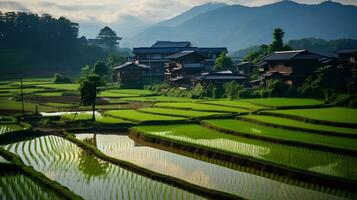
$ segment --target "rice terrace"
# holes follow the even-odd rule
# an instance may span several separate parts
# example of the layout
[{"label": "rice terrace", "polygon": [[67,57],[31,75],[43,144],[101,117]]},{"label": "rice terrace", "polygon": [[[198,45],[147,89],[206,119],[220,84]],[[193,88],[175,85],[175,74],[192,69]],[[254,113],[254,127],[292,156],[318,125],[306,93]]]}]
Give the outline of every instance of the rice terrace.
[{"label": "rice terrace", "polygon": [[236,1],[221,0],[217,2],[204,1],[166,1],[161,0],[143,1],[70,1],[51,3],[44,0],[15,1],[0,3],[0,199],[79,199],[102,200],[121,199],[184,200],[188,199],[311,200],[338,200],[357,199],[357,25],[357,18],[357,2],[340,0],[332,1],[315,1],[304,4],[299,1]]}]

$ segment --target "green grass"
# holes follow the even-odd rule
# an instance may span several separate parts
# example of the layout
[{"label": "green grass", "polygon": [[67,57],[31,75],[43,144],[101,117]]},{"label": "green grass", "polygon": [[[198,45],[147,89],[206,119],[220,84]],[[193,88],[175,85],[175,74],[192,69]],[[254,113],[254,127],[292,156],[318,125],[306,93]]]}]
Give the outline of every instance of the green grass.
[{"label": "green grass", "polygon": [[213,101],[206,101],[201,103],[210,104],[225,106],[234,107],[249,109],[252,110],[257,110],[266,108],[267,107],[257,105],[252,103],[243,101],[225,100],[217,100]]},{"label": "green grass", "polygon": [[[24,94],[28,94],[33,93],[46,91],[46,89],[38,88],[24,88],[23,91]],[[0,90],[1,91],[14,94],[19,94],[21,93],[21,89],[17,88],[13,88],[11,89],[4,89]]]},{"label": "green grass", "polygon": [[122,97],[134,97],[139,95],[133,94],[122,93],[114,92],[110,91],[112,90],[106,90],[108,91],[104,91],[100,92],[98,96],[101,97],[119,97],[117,98]]},{"label": "green grass", "polygon": [[294,131],[282,129],[263,126],[248,122],[236,120],[226,119],[220,120],[207,120],[206,122],[211,125],[228,130],[236,131],[244,134],[261,136],[266,138],[270,138],[282,140],[287,141],[294,141],[303,143],[314,144],[347,149],[357,150],[357,139],[352,138],[348,138],[333,136],[328,136],[308,133],[306,132]]},{"label": "green grass", "polygon": [[284,118],[271,116],[257,115],[247,115],[245,116],[240,116],[243,118],[251,119],[260,121],[266,123],[270,123],[268,124],[287,126],[315,130],[322,131],[326,131],[346,134],[357,135],[357,129],[349,128],[335,127],[322,125],[307,123],[300,121]]},{"label": "green grass", "polygon": [[151,95],[152,93],[152,92],[148,90],[134,89],[112,89],[110,90],[105,90],[108,92],[112,93],[116,93],[129,94],[141,96],[144,95]]},{"label": "green grass", "polygon": [[309,119],[319,120],[333,122],[348,123],[353,124],[357,124],[357,109],[347,108],[337,107],[334,107],[330,108],[308,109],[299,109],[279,110],[269,111],[269,113],[278,113],[297,116],[302,117]]},{"label": "green grass", "polygon": [[79,89],[79,84],[46,84],[42,85],[37,86],[39,87],[48,88],[52,89],[65,90],[69,90],[74,91]]},{"label": "green grass", "polygon": [[25,128],[23,127],[18,124],[0,124],[0,135],[5,133],[19,130],[23,130]]},{"label": "green grass", "polygon": [[[22,109],[22,107],[21,102],[17,101],[10,100],[7,98],[0,98],[0,110],[19,111],[23,110]],[[25,102],[24,105],[25,111],[30,112],[35,112],[36,110],[36,104]],[[38,105],[38,111],[41,112],[56,111],[56,109],[46,106]]]},{"label": "green grass", "polygon": [[[23,85],[26,86],[34,86],[48,84],[53,84],[53,82],[51,81],[39,81],[33,80],[35,81],[23,81]],[[15,82],[10,85],[13,85],[15,86],[18,87],[22,84],[19,81],[17,82]]]},{"label": "green grass", "polygon": [[275,108],[284,107],[291,107],[298,106],[296,107],[307,106],[314,106],[321,105],[325,104],[321,101],[313,99],[293,98],[257,98],[255,99],[243,99],[242,101],[248,102],[259,105],[271,107],[277,107]]},{"label": "green grass", "polygon": [[193,146],[197,146],[227,153],[241,155],[256,159],[278,164],[299,169],[322,174],[341,177],[347,179],[357,180],[357,172],[354,166],[357,166],[357,157],[350,156],[337,153],[328,152],[299,147],[280,144],[246,138],[222,133],[204,128],[198,125],[165,125],[159,126],[138,126],[131,129],[137,130],[146,135],[162,138],[179,143],[187,144]]},{"label": "green grass", "polygon": [[142,108],[138,111],[151,112],[149,113],[159,114],[176,116],[183,117],[205,117],[217,115],[222,115],[222,113],[214,112],[205,112],[189,110],[179,110],[175,109],[159,108]]},{"label": "green grass", "polygon": [[116,110],[114,111],[110,111],[104,112],[107,114],[111,116],[129,120],[134,121],[140,122],[151,121],[165,121],[180,120],[184,120],[186,119],[181,117],[177,117],[158,115],[152,114],[139,112],[135,110]]},{"label": "green grass", "polygon": [[[64,121],[70,121],[91,120],[92,118],[92,114],[90,113],[80,113],[76,115],[73,113],[69,114],[65,114],[61,115],[61,120]],[[96,117],[96,121],[97,123],[108,124],[112,124],[127,123],[129,123],[121,119],[115,118],[108,116],[102,116],[99,114],[97,114]]]},{"label": "green grass", "polygon": [[62,96],[63,94],[63,92],[40,92],[42,93],[37,93],[34,95],[39,96]]},{"label": "green grass", "polygon": [[175,97],[163,96],[150,96],[146,97],[131,97],[121,98],[122,101],[131,101],[148,102],[193,102],[198,101],[198,100],[186,98]]},{"label": "green grass", "polygon": [[46,103],[47,106],[62,108],[66,108],[71,107],[78,106],[78,103],[77,105],[68,103],[51,102],[50,103]]},{"label": "green grass", "polygon": [[245,113],[249,112],[248,110],[239,108],[234,108],[223,106],[212,105],[196,103],[191,103],[189,102],[185,103],[180,102],[176,103],[157,103],[156,102],[155,107],[175,108],[189,109],[201,111],[205,111],[222,112],[227,112],[234,113],[232,112],[241,113]]}]

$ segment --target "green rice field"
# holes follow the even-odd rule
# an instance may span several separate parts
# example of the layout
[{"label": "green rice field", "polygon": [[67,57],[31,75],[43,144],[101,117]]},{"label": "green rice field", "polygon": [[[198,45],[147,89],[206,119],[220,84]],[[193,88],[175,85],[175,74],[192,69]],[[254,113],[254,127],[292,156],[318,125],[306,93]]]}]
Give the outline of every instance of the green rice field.
[{"label": "green rice field", "polygon": [[132,101],[149,102],[153,102],[151,103],[158,102],[194,102],[199,100],[184,98],[177,97],[161,96],[147,96],[145,97],[129,97],[121,98],[121,100],[126,101]]},{"label": "green rice field", "polygon": [[309,119],[326,121],[333,122],[339,122],[344,123],[357,124],[357,109],[347,108],[337,107],[334,107],[330,108],[308,109],[296,109],[267,111],[274,114],[274,113],[283,114],[301,117]]},{"label": "green rice field", "polygon": [[242,108],[252,110],[258,110],[263,109],[268,107],[262,106],[261,106],[248,102],[242,100],[242,101],[224,100],[216,100],[214,101],[205,101],[201,103],[209,104],[225,106],[232,107]]},{"label": "green rice field", "polygon": [[282,107],[295,107],[314,106],[322,105],[325,103],[321,101],[313,99],[308,99],[290,98],[258,98],[254,99],[245,99],[241,101],[243,101],[259,105],[264,106],[279,108]]},{"label": "green rice field", "polygon": [[335,133],[357,135],[357,129],[353,128],[347,128],[328,126],[315,124],[307,123],[300,121],[284,118],[271,116],[259,115],[246,115],[240,117],[243,118],[255,120],[266,123],[279,126],[279,125],[299,128],[303,128],[312,130],[323,131],[333,132]]},{"label": "green rice field", "polygon": [[154,137],[162,138],[180,143],[183,143],[224,152],[251,157],[252,158],[282,165],[321,174],[340,177],[352,180],[357,180],[357,172],[352,166],[357,165],[357,158],[352,156],[345,155],[338,153],[334,153],[293,146],[279,144],[263,141],[230,135],[207,129],[197,125],[164,125],[160,126],[138,126],[131,129],[137,130],[144,134]]},{"label": "green rice field", "polygon": [[[2,97],[4,98],[0,98],[0,110],[20,111],[22,110],[22,107],[21,102],[12,100],[9,100],[8,98]],[[25,111],[30,112],[35,112],[36,110],[36,104],[27,102],[25,102],[24,105]],[[56,109],[51,108],[47,106],[39,105],[38,104],[38,108],[39,112],[42,112],[55,111]]]},{"label": "green rice field", "polygon": [[132,121],[140,122],[155,121],[179,121],[186,120],[185,118],[179,117],[168,116],[152,114],[147,113],[139,112],[135,110],[115,110],[113,111],[106,111],[105,114],[107,114],[110,116],[118,118],[126,119]]},{"label": "green rice field", "polygon": [[214,112],[205,112],[190,110],[180,110],[176,109],[158,108],[142,108],[138,110],[140,111],[156,114],[169,115],[183,117],[207,117],[211,116],[212,117],[218,115],[222,115],[222,113]]},{"label": "green rice field", "polygon": [[210,105],[206,104],[196,103],[187,102],[187,103],[178,102],[176,103],[157,103],[156,102],[155,107],[176,108],[181,109],[190,109],[200,111],[205,111],[220,112],[239,113],[245,113],[249,112],[249,110],[238,108],[233,108],[224,106]]},{"label": "green rice field", "polygon": [[20,156],[26,165],[32,166],[36,170],[43,173],[48,177],[69,188],[70,190],[86,199],[168,199],[172,198],[179,199],[201,199],[201,197],[169,185],[158,182],[142,176],[99,159],[79,148],[75,145],[59,137],[53,136],[44,136],[28,141],[15,143],[10,145],[6,145],[4,148]]},{"label": "green rice field", "polygon": [[[0,172],[0,199],[40,199],[57,200],[61,199],[58,195],[53,192],[52,192],[47,189],[40,186],[32,180],[29,178],[19,173],[12,172],[4,174],[3,172]],[[20,188],[19,186],[21,186],[21,190]]]},{"label": "green rice field", "polygon": [[69,90],[74,91],[79,89],[79,84],[45,84],[43,85],[39,85],[39,87],[54,89],[61,90]]},{"label": "green rice field", "polygon": [[0,124],[0,135],[5,133],[19,130],[23,130],[24,128],[21,126],[17,124]]},{"label": "green rice field", "polygon": [[[91,120],[92,118],[92,114],[89,112],[81,112],[77,114],[73,113],[69,114],[65,114],[61,115],[61,120],[66,121],[72,121],[87,120]],[[109,116],[103,116],[98,113],[96,115],[96,122],[104,124],[112,124],[129,123],[126,121],[118,118],[114,118]]]},{"label": "green rice field", "polygon": [[215,127],[221,128],[227,130],[235,131],[241,133],[249,135],[254,135],[263,137],[276,139],[284,141],[293,141],[310,144],[316,144],[326,146],[334,147],[344,149],[349,149],[357,151],[357,138],[349,138],[347,139],[342,137],[332,136],[313,134],[305,132],[295,131],[258,125],[253,123],[238,120],[226,119],[220,120],[210,120],[204,121],[207,123]]},{"label": "green rice field", "polygon": [[[174,153],[150,147],[138,145],[126,135],[115,135],[107,134],[76,134],[76,137],[82,140],[95,140],[96,147],[108,156],[133,163],[151,170],[181,179],[197,185],[229,193],[248,199],[263,199],[268,196],[272,199],[289,199],[291,200],[310,199],[311,197],[319,199],[338,199],[344,197],[339,195],[339,190],[334,191],[328,188],[318,185],[310,185],[303,182],[299,182],[295,185],[288,184],[289,180],[287,177],[283,177],[276,175],[273,177],[266,172],[259,171],[255,169],[246,169],[246,167],[236,166],[236,170],[192,158]],[[268,178],[256,174],[265,174]],[[283,186],[285,192],[279,192]],[[249,173],[244,171],[256,172],[255,174]],[[317,191],[311,188],[319,188]],[[347,193],[347,196],[351,195]]]}]

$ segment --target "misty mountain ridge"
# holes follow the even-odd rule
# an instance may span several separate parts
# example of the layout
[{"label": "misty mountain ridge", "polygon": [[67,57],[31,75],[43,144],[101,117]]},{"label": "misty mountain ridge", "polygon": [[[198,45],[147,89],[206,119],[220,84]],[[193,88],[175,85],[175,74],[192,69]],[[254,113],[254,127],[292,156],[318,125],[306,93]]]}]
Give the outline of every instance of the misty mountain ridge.
[{"label": "misty mountain ridge", "polygon": [[156,40],[190,41],[197,46],[224,46],[228,47],[230,51],[271,42],[273,28],[281,27],[285,33],[285,41],[304,38],[319,38],[327,40],[331,40],[345,38],[357,39],[357,6],[345,5],[330,1],[312,5],[301,4],[291,1],[282,1],[277,3],[257,7],[252,7],[214,3],[205,4],[191,9],[175,17],[152,26],[146,29],[134,37],[125,40],[131,47],[136,46],[148,46],[153,44]]}]

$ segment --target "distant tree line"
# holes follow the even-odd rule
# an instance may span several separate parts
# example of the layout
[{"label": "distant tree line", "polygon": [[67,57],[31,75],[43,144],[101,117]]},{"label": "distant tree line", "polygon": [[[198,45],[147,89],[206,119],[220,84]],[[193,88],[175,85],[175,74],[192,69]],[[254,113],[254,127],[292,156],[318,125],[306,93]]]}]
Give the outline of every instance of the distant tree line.
[{"label": "distant tree line", "polygon": [[[31,13],[15,12],[0,13],[0,65],[2,66],[0,70],[3,76],[12,74],[18,76],[20,71],[25,75],[47,75],[56,72],[67,74],[73,74],[73,72],[79,72],[81,66],[89,63],[93,63],[99,59],[104,60],[109,53],[96,46],[89,46],[85,37],[79,37],[79,25],[63,17],[55,18],[48,14],[39,15]],[[108,40],[105,34],[101,34],[106,40]],[[109,31],[109,28],[104,29]]]}]

